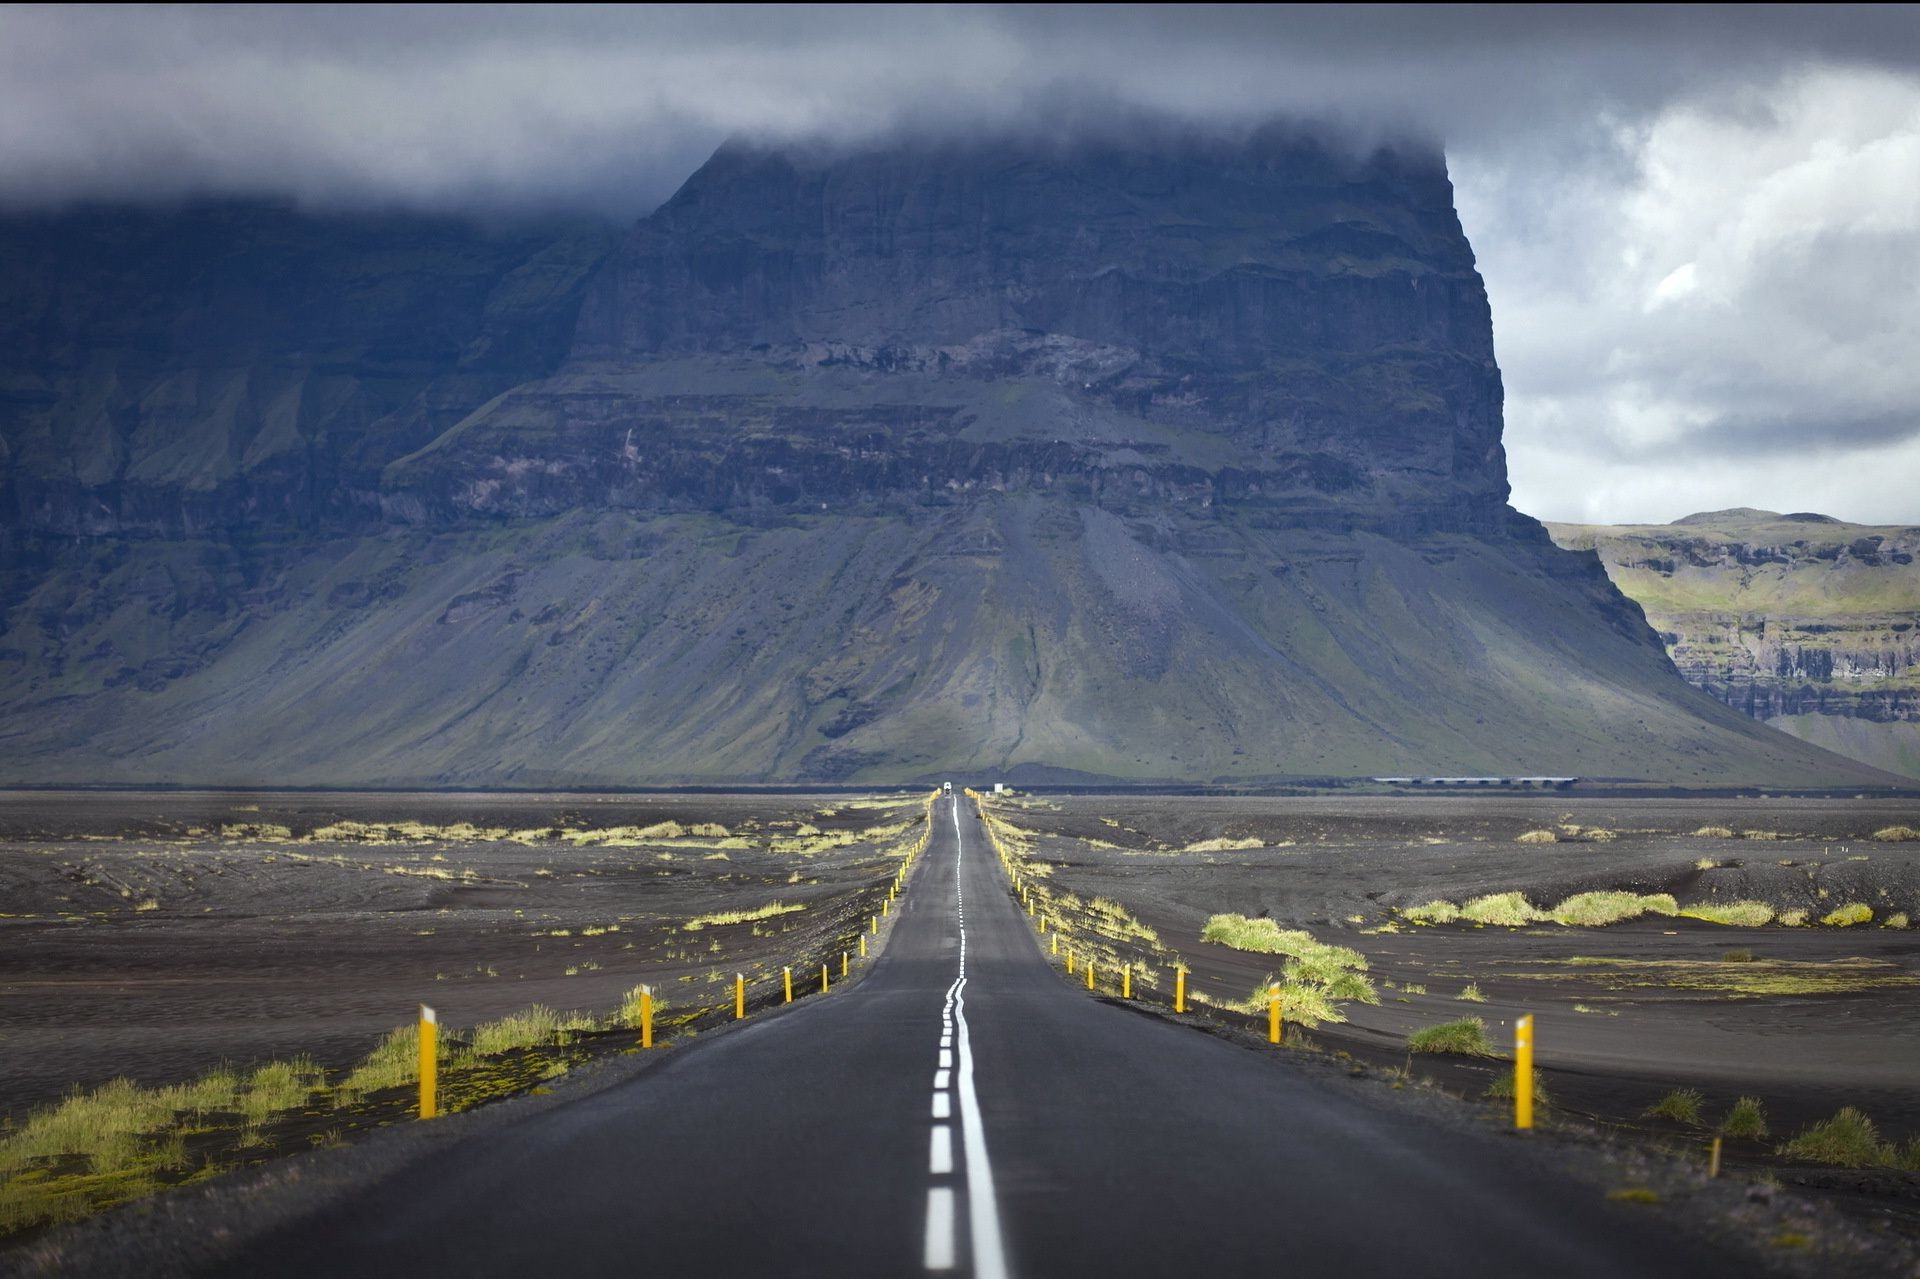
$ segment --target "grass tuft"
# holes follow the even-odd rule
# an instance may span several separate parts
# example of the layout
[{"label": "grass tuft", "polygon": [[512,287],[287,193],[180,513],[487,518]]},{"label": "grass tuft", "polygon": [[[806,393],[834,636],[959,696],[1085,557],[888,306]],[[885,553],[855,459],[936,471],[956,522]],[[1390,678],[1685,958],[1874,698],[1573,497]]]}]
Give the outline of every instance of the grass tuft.
[{"label": "grass tuft", "polygon": [[776,900],[761,907],[750,910],[721,912],[696,917],[681,925],[685,931],[697,931],[707,927],[755,922],[785,914],[802,911],[807,908],[802,904],[787,905]]},{"label": "grass tuft", "polygon": [[1577,894],[1564,900],[1549,912],[1552,918],[1563,925],[1597,927],[1635,919],[1649,913],[1670,916],[1679,912],[1678,904],[1671,895],[1663,894],[1644,895],[1619,891],[1597,891]]},{"label": "grass tuft", "polygon": [[1460,917],[1460,907],[1449,901],[1437,899],[1428,903],[1407,908],[1401,912],[1405,917],[1416,922],[1435,923],[1452,923]]},{"label": "grass tuft", "polygon": [[1378,1005],[1380,999],[1366,972],[1369,963],[1363,954],[1350,948],[1320,942],[1303,930],[1282,930],[1270,919],[1249,919],[1236,913],[1211,916],[1201,935],[1203,941],[1251,952],[1288,955],[1278,982],[1271,975],[1240,1007],[1255,1014],[1266,1009],[1272,985],[1280,985],[1283,1017],[1289,1022],[1310,1027],[1346,1020],[1338,1005],[1349,1000]]},{"label": "grass tuft", "polygon": [[1763,1107],[1759,1099],[1751,1097],[1741,1097],[1733,1105],[1719,1124],[1719,1131],[1723,1136],[1731,1138],[1762,1139],[1770,1134]]},{"label": "grass tuft", "polygon": [[1902,930],[1908,929],[1910,925],[1909,916],[1904,912],[1896,912],[1886,917],[1880,926],[1884,928]]},{"label": "grass tuft", "polygon": [[1855,1107],[1845,1107],[1829,1119],[1810,1126],[1777,1149],[1777,1153],[1785,1157],[1832,1166],[1858,1168],[1892,1166],[1899,1157],[1892,1145],[1881,1140],[1871,1119]]},{"label": "grass tuft", "polygon": [[1873,918],[1872,908],[1865,903],[1853,902],[1842,905],[1822,918],[1821,923],[1828,926],[1841,927],[1849,927],[1870,922]]},{"label": "grass tuft", "polygon": [[1530,903],[1520,891],[1487,895],[1470,900],[1461,907],[1461,917],[1478,924],[1518,927],[1547,918]]},{"label": "grass tuft", "polygon": [[1773,907],[1763,901],[1743,900],[1730,903],[1699,903],[1682,908],[1678,913],[1682,917],[1728,926],[1741,927],[1761,927],[1773,921],[1776,916]]},{"label": "grass tuft", "polygon": [[[1517,1074],[1517,1068],[1511,1067],[1496,1075],[1483,1095],[1486,1099],[1511,1101],[1514,1097]],[[1534,1104],[1538,1108],[1544,1109],[1551,1106],[1550,1096],[1543,1082],[1543,1077],[1538,1068],[1534,1068],[1532,1075],[1532,1091]]]},{"label": "grass tuft", "polygon": [[1516,841],[1525,844],[1542,844],[1557,843],[1559,838],[1555,831],[1547,829],[1535,829],[1523,833],[1516,837]]},{"label": "grass tuft", "polygon": [[1729,839],[1736,838],[1733,830],[1724,826],[1714,826],[1710,825],[1700,827],[1693,832],[1693,836],[1699,838],[1706,838]]},{"label": "grass tuft", "polygon": [[1497,1055],[1487,1035],[1486,1023],[1480,1017],[1468,1017],[1423,1028],[1408,1035],[1407,1046],[1409,1052],[1490,1057]]},{"label": "grass tuft", "polygon": [[475,1025],[470,1034],[470,1049],[478,1056],[491,1056],[514,1050],[568,1043],[572,1032],[597,1029],[596,1022],[590,1017],[577,1013],[562,1014],[538,1004],[495,1021]]},{"label": "grass tuft", "polygon": [[1871,837],[1875,840],[1886,842],[1910,842],[1920,840],[1920,831],[1908,825],[1895,825],[1876,830]]},{"label": "grass tuft", "polygon": [[1650,1118],[1662,1118],[1698,1127],[1702,1123],[1701,1110],[1704,1098],[1699,1090],[1691,1088],[1679,1088],[1668,1093],[1646,1110],[1645,1115]]},{"label": "grass tuft", "polygon": [[1487,1002],[1486,997],[1476,983],[1469,983],[1460,993],[1457,998],[1461,1001],[1480,1003]]}]

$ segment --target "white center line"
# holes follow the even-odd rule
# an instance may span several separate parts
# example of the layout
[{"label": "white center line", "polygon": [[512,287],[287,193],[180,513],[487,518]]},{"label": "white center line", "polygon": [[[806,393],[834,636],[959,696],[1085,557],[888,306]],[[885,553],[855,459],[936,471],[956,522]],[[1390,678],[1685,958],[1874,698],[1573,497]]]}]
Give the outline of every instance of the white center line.
[{"label": "white center line", "polygon": [[924,1249],[924,1267],[929,1270],[951,1270],[955,1267],[954,1191],[948,1187],[929,1188]]},{"label": "white center line", "polygon": [[[972,1267],[974,1279],[1006,1279],[1010,1273],[1000,1229],[995,1188],[975,1085],[969,1026],[965,1014],[965,1001],[967,937],[963,923],[960,932],[959,976],[950,995],[958,1039],[958,1090],[968,1187],[967,1200]],[[953,798],[952,816],[956,841],[956,899],[963,910],[962,869],[965,846],[959,816],[959,796]]]},{"label": "white center line", "polygon": [[934,1086],[936,1090],[944,1091],[950,1086],[951,1074],[950,1070],[943,1069],[936,1071]]},{"label": "white center line", "polygon": [[944,1049],[939,1052],[939,1066],[942,1068],[951,1068],[953,1065],[953,1055],[951,1050]]},{"label": "white center line", "polygon": [[936,1124],[931,1129],[929,1164],[929,1171],[934,1175],[943,1175],[951,1173],[953,1169],[953,1152],[951,1126],[944,1124]]},{"label": "white center line", "polygon": [[936,1119],[948,1119],[951,1114],[951,1097],[949,1093],[942,1091],[932,1094],[931,1116]]}]

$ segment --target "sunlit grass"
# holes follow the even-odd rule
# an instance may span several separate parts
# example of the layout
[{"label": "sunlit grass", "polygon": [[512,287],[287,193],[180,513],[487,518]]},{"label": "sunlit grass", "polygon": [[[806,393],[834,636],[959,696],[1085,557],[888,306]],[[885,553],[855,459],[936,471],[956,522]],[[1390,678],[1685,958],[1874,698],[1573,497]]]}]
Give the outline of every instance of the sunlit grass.
[{"label": "sunlit grass", "polygon": [[1519,892],[1507,892],[1482,896],[1466,902],[1460,909],[1461,918],[1480,924],[1503,926],[1521,926],[1547,918]]},{"label": "sunlit grass", "polygon": [[1598,891],[1578,894],[1565,899],[1548,913],[1556,922],[1571,926],[1598,927],[1634,919],[1649,913],[1670,916],[1679,911],[1677,901],[1669,894],[1645,895],[1621,891]]},{"label": "sunlit grass", "polygon": [[1775,919],[1775,909],[1767,903],[1753,900],[1743,900],[1729,903],[1698,903],[1684,907],[1678,912],[1681,917],[1701,920],[1705,922],[1736,927],[1761,927]]},{"label": "sunlit grass", "polygon": [[1423,1028],[1410,1034],[1407,1039],[1408,1052],[1491,1057],[1497,1055],[1489,1038],[1485,1021],[1478,1017],[1468,1017]]},{"label": "sunlit grass", "polygon": [[786,904],[776,900],[751,910],[718,912],[693,918],[681,926],[686,931],[696,931],[711,926],[751,923],[805,910],[805,904]]}]

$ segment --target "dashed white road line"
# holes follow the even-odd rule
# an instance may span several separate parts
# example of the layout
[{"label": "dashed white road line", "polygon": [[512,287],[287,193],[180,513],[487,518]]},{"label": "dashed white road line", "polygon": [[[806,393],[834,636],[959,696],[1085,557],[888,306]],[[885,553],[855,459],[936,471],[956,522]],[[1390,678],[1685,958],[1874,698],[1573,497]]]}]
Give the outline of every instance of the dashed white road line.
[{"label": "dashed white road line", "polygon": [[928,1194],[927,1223],[923,1253],[924,1267],[931,1271],[952,1270],[955,1265],[955,1232],[954,1191],[949,1187],[930,1187]]},{"label": "dashed white road line", "polygon": [[[930,1115],[936,1121],[951,1119],[953,1104],[950,1088],[957,1080],[967,1189],[966,1199],[971,1266],[975,1279],[1007,1279],[1009,1272],[1001,1236],[994,1185],[975,1086],[969,1027],[965,1015],[967,943],[963,882],[960,876],[965,847],[959,812],[959,796],[952,799],[952,815],[956,844],[956,917],[959,927],[958,975],[945,996]],[[927,1270],[950,1270],[956,1268],[954,1189],[948,1185],[929,1188],[924,1251]],[[951,1175],[954,1168],[952,1126],[937,1121],[930,1129],[929,1166],[931,1176]]]}]

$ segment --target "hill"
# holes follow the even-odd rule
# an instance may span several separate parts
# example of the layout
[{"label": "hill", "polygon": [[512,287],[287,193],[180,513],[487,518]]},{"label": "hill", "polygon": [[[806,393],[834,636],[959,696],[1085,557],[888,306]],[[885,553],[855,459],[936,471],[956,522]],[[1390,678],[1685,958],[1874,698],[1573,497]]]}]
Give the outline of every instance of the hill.
[{"label": "hill", "polygon": [[1879,784],[1885,776],[1761,726],[1677,679],[1653,631],[1589,556],[1561,550],[1507,502],[1491,316],[1439,153],[1415,146],[1351,155],[1277,127],[1240,139],[1157,133],[1128,141],[912,143],[849,152],[730,144],[617,243],[591,228],[477,229],[407,218],[322,219],[256,206],[64,214],[0,228],[56,265],[0,284],[7,397],[0,409],[5,493],[0,776],[12,781],[541,786],[793,780],[895,781],[947,772],[1168,781],[1474,772],[1568,773],[1698,784]]},{"label": "hill", "polygon": [[1814,513],[1785,514],[1743,508],[1690,515],[1667,526],[1547,525],[1559,545],[1598,552],[1611,580],[1643,607],[1681,673],[1693,684],[1734,708],[1806,740],[1894,772],[1920,778],[1920,528],[1854,525]]}]

